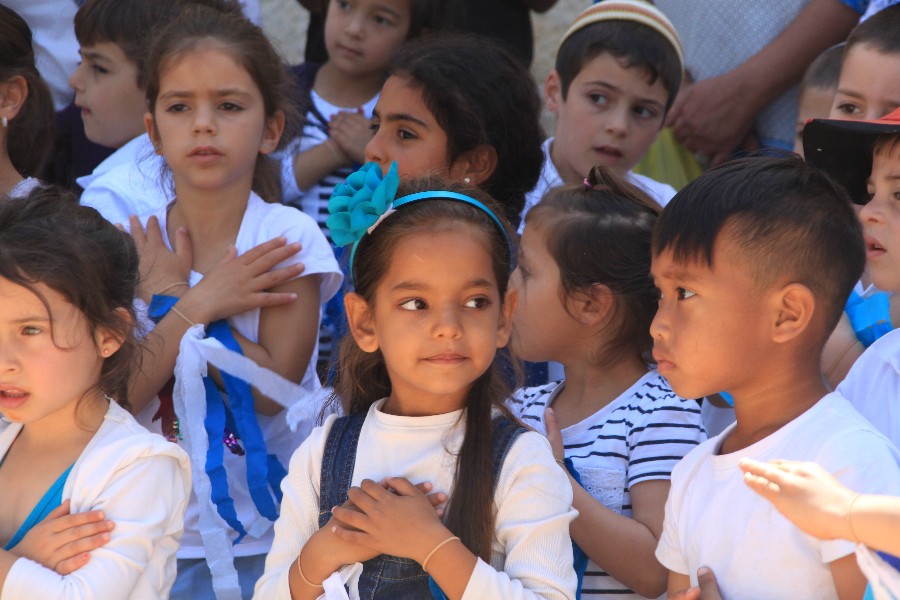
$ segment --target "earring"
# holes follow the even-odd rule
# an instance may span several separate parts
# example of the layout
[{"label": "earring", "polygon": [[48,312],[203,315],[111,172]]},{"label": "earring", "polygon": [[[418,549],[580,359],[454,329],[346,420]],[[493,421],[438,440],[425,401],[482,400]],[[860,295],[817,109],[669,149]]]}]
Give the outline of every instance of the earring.
[{"label": "earring", "polygon": [[4,117],[0,118],[0,126],[1,124],[3,128],[7,128],[8,126],[8,119],[6,116],[2,116]]},{"label": "earring", "polygon": [[108,348],[104,348],[102,351],[102,355],[105,357],[106,357],[110,354],[110,350]]},{"label": "earring", "polygon": [[471,178],[467,176],[467,177],[464,178],[463,182],[467,185],[471,184]]}]

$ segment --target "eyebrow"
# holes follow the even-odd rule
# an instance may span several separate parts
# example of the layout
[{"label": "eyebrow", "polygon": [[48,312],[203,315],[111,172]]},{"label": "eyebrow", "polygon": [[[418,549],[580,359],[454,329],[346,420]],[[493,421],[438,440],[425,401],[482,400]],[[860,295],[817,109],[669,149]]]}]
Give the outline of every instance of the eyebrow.
[{"label": "eyebrow", "polygon": [[[251,93],[238,88],[225,88],[227,89],[216,90],[214,94],[217,97],[233,97],[235,96],[245,98],[250,97]],[[187,98],[195,96],[197,94],[191,91],[174,90],[163,93],[159,97],[160,99],[181,98]]]},{"label": "eyebrow", "polygon": [[[431,287],[423,282],[413,280],[401,282],[394,286],[390,291],[418,291],[427,290]],[[467,291],[474,289],[490,289],[494,287],[493,283],[485,279],[474,279],[476,280],[471,280],[463,285],[463,289]]]},{"label": "eyebrow", "polygon": [[698,279],[696,275],[692,274],[688,271],[683,269],[679,269],[669,269],[661,273],[658,277],[651,271],[651,278],[655,281],[658,279],[667,279],[688,282],[695,281]]},{"label": "eyebrow", "polygon": [[406,113],[396,113],[383,117],[379,113],[377,110],[373,110],[373,117],[382,120],[389,122],[411,122],[429,130],[428,124],[421,120]]},{"label": "eyebrow", "polygon": [[386,12],[390,14],[395,18],[399,19],[401,18],[401,14],[388,5],[384,4],[379,4],[375,6],[376,11],[381,11]]},{"label": "eyebrow", "polygon": [[[594,85],[602,87],[618,93],[624,93],[620,88],[602,80],[596,80],[594,81],[588,81],[581,84],[584,86]],[[642,103],[648,103],[660,107],[664,105],[653,98],[647,97],[640,97],[636,99]]]},{"label": "eyebrow", "polygon": [[83,60],[90,60],[94,61],[98,60],[111,61],[111,59],[102,53],[95,51],[86,51],[78,50]]},{"label": "eyebrow", "polygon": [[14,319],[12,322],[15,324],[21,324],[29,322],[36,322],[49,323],[50,319],[46,316],[27,316],[22,318]]}]

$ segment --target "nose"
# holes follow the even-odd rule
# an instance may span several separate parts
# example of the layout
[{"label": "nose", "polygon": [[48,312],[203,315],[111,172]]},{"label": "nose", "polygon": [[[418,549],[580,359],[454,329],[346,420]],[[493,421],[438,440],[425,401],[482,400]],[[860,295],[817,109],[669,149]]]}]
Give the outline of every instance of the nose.
[{"label": "nose", "polygon": [[860,208],[859,213],[859,218],[862,223],[872,223],[880,221],[883,216],[881,205],[878,194],[875,194],[867,203]]},{"label": "nose", "polygon": [[349,35],[357,38],[362,37],[364,30],[364,16],[358,14],[348,19],[345,28],[345,32]]},{"label": "nose", "polygon": [[78,64],[78,65],[68,80],[68,84],[77,92],[82,92],[83,90],[82,81],[83,83],[83,71],[85,67],[83,62]]},{"label": "nose", "polygon": [[624,106],[615,108],[607,113],[606,129],[608,133],[616,137],[622,138],[627,134],[628,128],[628,120],[627,107]]},{"label": "nose", "polygon": [[19,370],[19,363],[14,349],[11,343],[4,342],[0,342],[0,372],[5,373],[13,373]]},{"label": "nose", "polygon": [[381,168],[383,173],[386,173],[389,166],[388,157],[382,142],[382,130],[379,128],[365,146],[364,153],[366,162],[376,162]]},{"label": "nose", "polygon": [[669,317],[667,308],[665,307],[665,303],[661,300],[659,303],[658,309],[650,326],[650,334],[654,341],[663,339],[668,335],[669,327]]},{"label": "nose", "polygon": [[459,339],[462,335],[463,330],[459,312],[455,306],[448,306],[442,309],[439,308],[434,310],[435,318],[433,328],[433,333],[435,337],[442,338]]},{"label": "nose", "polygon": [[215,108],[201,104],[194,107],[193,112],[193,130],[195,134],[206,133],[215,133]]}]

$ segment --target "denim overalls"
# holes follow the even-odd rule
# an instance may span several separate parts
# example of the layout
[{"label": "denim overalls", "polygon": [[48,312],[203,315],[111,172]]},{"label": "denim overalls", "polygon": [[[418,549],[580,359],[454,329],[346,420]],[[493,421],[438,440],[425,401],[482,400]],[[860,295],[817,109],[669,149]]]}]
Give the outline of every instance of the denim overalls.
[{"label": "denim overalls", "polygon": [[[321,472],[319,526],[324,526],[331,517],[331,508],[347,501],[353,473],[359,436],[368,411],[365,411],[335,420],[326,441]],[[363,571],[359,581],[360,600],[411,598],[432,599],[428,575],[417,562],[411,559],[386,555],[382,555],[363,563]],[[505,417],[499,416],[493,419],[492,453],[493,471],[493,486],[495,487],[506,455],[515,439],[527,429]]]}]

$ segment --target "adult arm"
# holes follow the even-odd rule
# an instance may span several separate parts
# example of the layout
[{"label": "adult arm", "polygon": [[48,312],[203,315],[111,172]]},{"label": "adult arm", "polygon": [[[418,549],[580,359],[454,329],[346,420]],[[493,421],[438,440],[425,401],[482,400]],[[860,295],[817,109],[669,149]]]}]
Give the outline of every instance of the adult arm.
[{"label": "adult arm", "polygon": [[714,164],[725,161],[751,129],[756,114],[768,103],[800,80],[808,65],[825,49],[844,40],[859,20],[859,14],[839,0],[811,0],[788,26],[766,47],[733,70],[720,76],[699,81],[684,88],[671,109],[667,121],[673,128],[676,138],[689,149],[709,156]]}]

